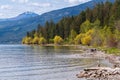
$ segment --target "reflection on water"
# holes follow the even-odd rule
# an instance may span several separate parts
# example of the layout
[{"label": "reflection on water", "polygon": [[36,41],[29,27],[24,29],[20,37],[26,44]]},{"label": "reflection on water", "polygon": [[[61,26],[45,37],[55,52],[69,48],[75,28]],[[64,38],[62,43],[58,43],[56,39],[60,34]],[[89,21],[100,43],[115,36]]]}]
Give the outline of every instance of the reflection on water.
[{"label": "reflection on water", "polygon": [[[78,80],[75,75],[82,69],[87,67],[94,66],[96,65],[97,61],[97,59],[85,58],[84,58],[79,55],[83,53],[80,52],[75,50],[79,50],[75,47],[68,47],[58,46],[46,47],[36,46],[18,45],[0,45],[0,80]],[[108,62],[104,62],[104,60],[101,60],[103,65],[107,66],[106,63]]]}]

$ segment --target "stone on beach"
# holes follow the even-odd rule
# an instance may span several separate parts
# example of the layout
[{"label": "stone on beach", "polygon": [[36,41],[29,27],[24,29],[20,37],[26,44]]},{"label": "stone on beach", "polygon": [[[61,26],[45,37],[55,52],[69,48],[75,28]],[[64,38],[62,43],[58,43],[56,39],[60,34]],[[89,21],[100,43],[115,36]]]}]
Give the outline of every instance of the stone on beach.
[{"label": "stone on beach", "polygon": [[112,80],[116,79],[114,80],[120,80],[120,68],[116,68],[102,67],[94,67],[92,68],[88,68],[83,70],[85,71],[81,71],[80,74],[75,75],[79,78],[83,78],[96,79],[100,79],[104,78],[104,80],[106,79],[110,80],[114,79]]}]

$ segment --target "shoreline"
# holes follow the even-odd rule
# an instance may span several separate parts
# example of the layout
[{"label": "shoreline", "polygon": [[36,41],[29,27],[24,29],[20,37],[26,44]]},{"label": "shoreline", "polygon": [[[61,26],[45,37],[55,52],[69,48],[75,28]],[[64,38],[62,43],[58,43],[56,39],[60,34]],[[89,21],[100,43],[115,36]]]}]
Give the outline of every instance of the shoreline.
[{"label": "shoreline", "polygon": [[102,47],[98,46],[97,47],[93,46],[81,45],[69,44],[65,44],[59,45],[52,43],[54,44],[41,44],[43,45],[35,44],[21,44],[24,45],[28,45],[35,46],[33,45],[38,46],[47,46],[45,47],[49,46],[47,47],[52,46],[61,46],[66,47],[64,46],[68,47],[66,46],[70,47],[68,46],[73,47],[89,50],[90,49],[97,49],[99,51],[106,52],[104,53],[109,54],[120,55],[120,49],[118,48],[114,48],[110,47],[112,48],[103,46]]},{"label": "shoreline", "polygon": [[[77,49],[81,49],[83,52],[82,56],[85,57],[90,57],[103,58],[108,59],[110,62],[115,63],[119,62],[120,61],[120,57],[117,55],[113,53],[112,54],[106,53],[106,51],[102,48],[101,50],[99,47],[87,46],[81,45],[77,45],[71,44],[73,45],[69,44],[58,45],[54,44],[49,44],[41,45],[33,44],[33,47],[35,45],[39,46],[43,46],[47,47],[48,45],[48,47],[52,46],[56,46],[60,47],[58,46],[63,47],[61,46],[66,47],[76,47]],[[93,48],[93,52],[92,50]],[[30,45],[31,45],[31,44],[30,43]],[[95,51],[94,52],[94,50],[95,50]]]}]

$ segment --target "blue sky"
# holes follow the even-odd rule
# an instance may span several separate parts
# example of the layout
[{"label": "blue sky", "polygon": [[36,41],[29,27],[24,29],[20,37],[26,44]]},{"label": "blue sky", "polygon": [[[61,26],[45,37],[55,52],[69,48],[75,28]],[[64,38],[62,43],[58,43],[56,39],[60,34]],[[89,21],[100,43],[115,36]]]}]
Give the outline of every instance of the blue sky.
[{"label": "blue sky", "polygon": [[0,18],[7,18],[14,17],[22,13],[27,11],[34,12],[38,14],[40,14],[50,11],[63,8],[66,7],[77,5],[85,2],[90,1],[91,0],[0,0]]}]

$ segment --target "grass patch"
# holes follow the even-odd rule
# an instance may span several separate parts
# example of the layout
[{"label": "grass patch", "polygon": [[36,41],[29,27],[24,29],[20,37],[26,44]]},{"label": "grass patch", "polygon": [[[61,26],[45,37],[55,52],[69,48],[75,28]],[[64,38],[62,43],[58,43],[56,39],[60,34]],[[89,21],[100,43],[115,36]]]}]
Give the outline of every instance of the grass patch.
[{"label": "grass patch", "polygon": [[104,47],[100,47],[97,49],[104,51],[105,51],[105,53],[111,54],[120,55],[120,49],[116,48],[108,48]]},{"label": "grass patch", "polygon": [[120,55],[120,49],[116,48],[108,48],[106,49],[107,53],[111,54]]}]

